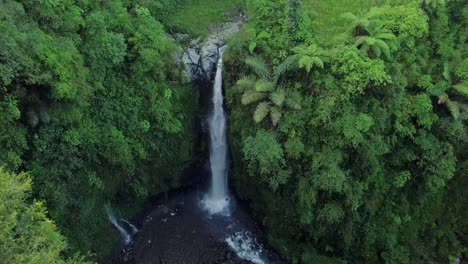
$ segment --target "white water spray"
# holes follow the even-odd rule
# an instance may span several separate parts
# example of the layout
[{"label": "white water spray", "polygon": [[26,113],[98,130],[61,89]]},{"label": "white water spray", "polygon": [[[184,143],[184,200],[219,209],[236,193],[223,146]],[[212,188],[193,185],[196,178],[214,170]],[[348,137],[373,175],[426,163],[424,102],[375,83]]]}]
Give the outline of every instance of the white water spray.
[{"label": "white water spray", "polygon": [[263,250],[260,244],[259,246],[256,241],[252,237],[252,233],[243,231],[245,232],[237,232],[229,237],[224,241],[229,245],[231,249],[235,251],[239,258],[244,259],[256,264],[264,264],[266,263],[261,256]]},{"label": "white water spray", "polygon": [[111,223],[116,229],[119,232],[123,239],[125,244],[130,244],[128,243],[132,242],[131,236],[123,226],[122,227],[118,218],[117,218],[109,205],[105,205],[105,208],[108,215],[109,220]]},{"label": "white water spray", "polygon": [[128,221],[122,218],[120,219],[123,223],[124,222],[130,227],[132,231],[132,235],[133,235],[139,232],[140,231],[136,228],[137,227]]},{"label": "white water spray", "polygon": [[217,65],[217,69],[213,89],[213,94],[212,98],[213,104],[213,109],[209,116],[210,150],[211,182],[211,187],[209,192],[202,202],[205,208],[212,214],[229,214],[229,200],[227,182],[227,150],[226,127],[226,115],[223,107],[222,80],[222,57],[225,47],[221,47],[219,51],[220,58]]}]

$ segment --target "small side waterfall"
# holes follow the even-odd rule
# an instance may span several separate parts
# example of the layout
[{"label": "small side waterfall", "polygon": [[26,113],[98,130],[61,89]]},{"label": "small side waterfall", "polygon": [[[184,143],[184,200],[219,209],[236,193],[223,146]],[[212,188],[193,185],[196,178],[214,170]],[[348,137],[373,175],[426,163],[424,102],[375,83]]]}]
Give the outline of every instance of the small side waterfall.
[{"label": "small side waterfall", "polygon": [[[111,223],[120,234],[123,239],[125,244],[128,244],[132,242],[132,235],[138,232],[138,229],[132,224],[126,220],[125,219],[117,218],[112,209],[109,205],[105,205],[105,207],[109,220]],[[129,233],[121,224],[121,222],[125,222],[131,229],[132,230],[132,234]]]},{"label": "small side waterfall", "polygon": [[138,233],[139,230],[137,229],[135,225],[134,225],[128,221],[122,218],[120,220],[125,223],[130,227],[132,231],[132,235]]},{"label": "small side waterfall", "polygon": [[223,81],[222,74],[222,57],[225,47],[219,49],[220,57],[218,61],[216,74],[214,82],[212,99],[213,103],[213,109],[208,118],[210,138],[210,155],[211,177],[211,186],[208,194],[203,201],[204,207],[212,214],[228,214],[229,205],[229,201],[227,181],[227,149],[226,127],[227,127],[226,116],[223,105],[223,100],[222,85]]}]

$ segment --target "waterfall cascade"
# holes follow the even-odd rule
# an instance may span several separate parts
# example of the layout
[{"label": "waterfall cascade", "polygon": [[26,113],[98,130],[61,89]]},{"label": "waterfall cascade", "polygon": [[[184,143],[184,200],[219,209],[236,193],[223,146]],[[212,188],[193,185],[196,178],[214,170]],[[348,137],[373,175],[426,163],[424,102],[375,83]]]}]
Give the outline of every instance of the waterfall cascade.
[{"label": "waterfall cascade", "polygon": [[219,59],[217,65],[217,69],[213,87],[213,97],[212,95],[213,108],[208,119],[210,139],[210,155],[211,177],[211,186],[209,192],[202,202],[205,209],[206,209],[212,214],[229,214],[229,199],[227,181],[227,163],[228,159],[227,152],[227,145],[226,130],[227,126],[226,115],[223,104],[223,98],[222,85],[223,81],[222,74],[222,56],[225,46],[219,49]]},{"label": "waterfall cascade", "polygon": [[[111,223],[120,234],[123,239],[125,244],[128,244],[132,242],[132,235],[138,232],[138,229],[132,224],[126,220],[125,219],[117,218],[112,209],[109,205],[106,205],[105,208],[108,215],[109,220]],[[126,223],[131,229],[132,230],[132,234],[129,233],[121,224],[122,222]]]}]

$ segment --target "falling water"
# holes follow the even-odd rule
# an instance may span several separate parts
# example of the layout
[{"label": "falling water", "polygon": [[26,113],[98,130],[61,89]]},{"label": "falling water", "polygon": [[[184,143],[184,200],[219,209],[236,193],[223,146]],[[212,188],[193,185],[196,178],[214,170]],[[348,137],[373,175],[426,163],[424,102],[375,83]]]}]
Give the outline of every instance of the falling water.
[{"label": "falling water", "polygon": [[131,228],[132,232],[132,234],[134,234],[138,233],[139,230],[137,229],[135,225],[134,225],[128,221],[122,218],[120,220],[125,223]]},{"label": "falling water", "polygon": [[105,208],[108,215],[109,220],[116,229],[120,234],[124,240],[125,244],[130,244],[128,243],[132,242],[131,236],[123,226],[122,227],[118,218],[117,218],[109,205],[105,205]]},{"label": "falling water", "polygon": [[205,208],[212,214],[224,214],[228,213],[229,201],[227,186],[227,171],[226,167],[227,159],[226,119],[226,115],[223,106],[222,81],[222,57],[225,47],[221,47],[219,51],[220,57],[217,65],[217,69],[213,89],[213,94],[212,98],[213,104],[213,109],[208,119],[210,138],[210,151],[211,181],[211,187],[209,192],[203,202]]}]

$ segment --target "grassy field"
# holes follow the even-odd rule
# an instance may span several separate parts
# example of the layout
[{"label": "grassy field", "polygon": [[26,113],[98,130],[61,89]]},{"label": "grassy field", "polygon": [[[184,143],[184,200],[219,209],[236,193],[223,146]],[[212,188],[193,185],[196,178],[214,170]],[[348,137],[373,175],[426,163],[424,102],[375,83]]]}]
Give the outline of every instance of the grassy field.
[{"label": "grassy field", "polygon": [[[207,32],[210,25],[226,21],[230,19],[229,17],[237,7],[241,6],[241,0],[186,0],[181,10],[177,11],[175,15],[169,19],[170,24],[178,30],[187,33],[194,35],[205,35]],[[226,12],[228,16],[225,15]]]},{"label": "grassy field", "polygon": [[313,22],[314,32],[316,35],[318,43],[323,46],[331,46],[341,41],[344,36],[342,34],[347,30],[347,21],[340,16],[344,13],[349,12],[358,15],[364,15],[373,6],[381,5],[385,1],[379,0],[335,0],[331,1],[317,0],[304,0],[304,10],[310,13],[314,20]]}]

